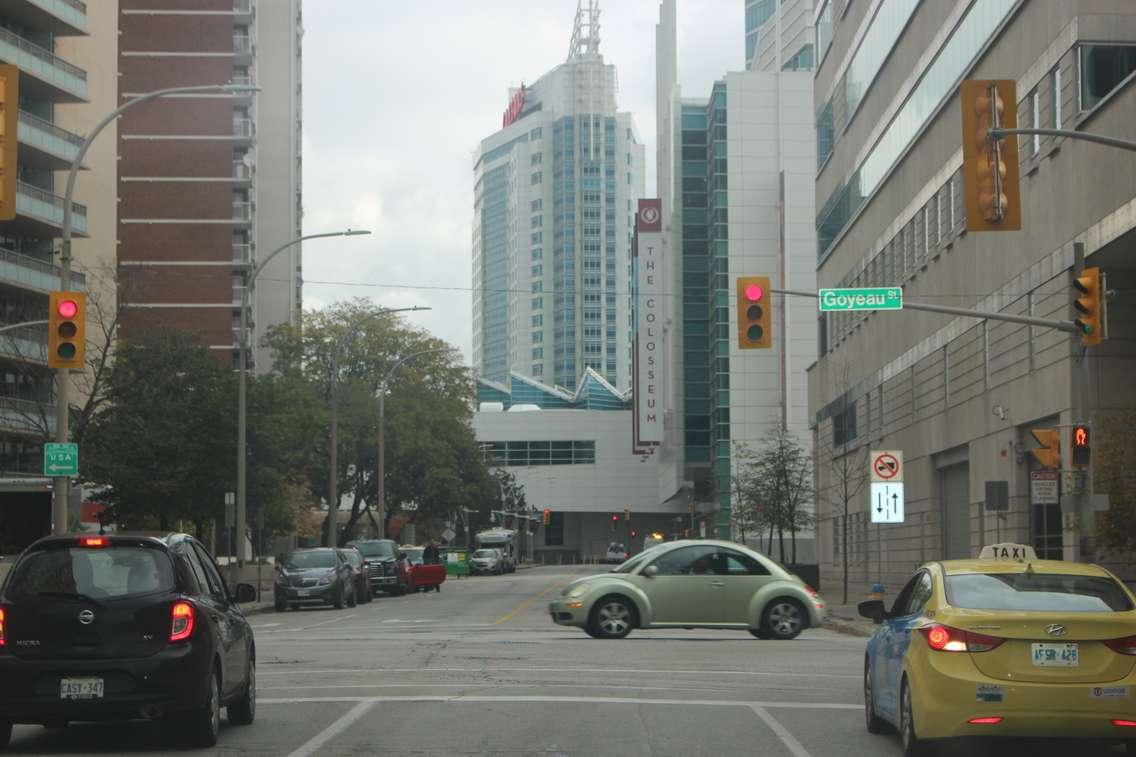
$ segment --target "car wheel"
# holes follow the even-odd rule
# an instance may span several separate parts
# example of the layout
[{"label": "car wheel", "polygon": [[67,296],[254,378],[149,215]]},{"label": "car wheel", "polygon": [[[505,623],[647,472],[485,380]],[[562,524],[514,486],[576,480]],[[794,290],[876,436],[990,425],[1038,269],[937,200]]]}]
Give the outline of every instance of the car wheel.
[{"label": "car wheel", "polygon": [[601,599],[595,603],[591,612],[588,627],[588,632],[596,638],[615,639],[622,639],[630,633],[635,624],[635,610],[630,601],[621,596],[609,596]]},{"label": "car wheel", "polygon": [[757,639],[768,640],[770,637],[769,633],[764,630],[760,629],[749,629],[749,633]]},{"label": "car wheel", "polygon": [[250,665],[248,677],[244,692],[240,698],[227,706],[227,717],[230,724],[242,726],[252,724],[255,718],[256,706],[256,683],[255,660],[250,658]]},{"label": "car wheel", "polygon": [[925,757],[929,752],[926,742],[920,741],[917,736],[912,704],[911,689],[905,676],[901,685],[901,695],[899,719],[900,723],[899,730],[905,757]]},{"label": "car wheel", "polygon": [[796,600],[788,598],[780,598],[772,601],[766,608],[763,615],[761,626],[773,639],[782,640],[794,639],[804,629],[806,617],[804,607]]},{"label": "car wheel", "polygon": [[216,667],[210,671],[207,692],[207,697],[203,707],[193,710],[186,714],[183,725],[186,739],[192,747],[209,748],[215,746],[218,740],[220,725],[220,695],[219,684]]},{"label": "car wheel", "polygon": [[876,715],[874,703],[874,694],[871,671],[871,668],[866,658],[865,662],[864,683],[864,701],[866,725],[867,731],[872,734],[877,734],[884,733],[887,729],[887,723]]},{"label": "car wheel", "polygon": [[344,598],[344,593],[341,587],[336,592],[333,598],[333,602],[332,603],[335,609],[339,610],[344,608],[345,603]]},{"label": "car wheel", "polygon": [[0,721],[0,749],[6,749],[9,744],[11,736],[13,725],[11,722],[5,721]]}]

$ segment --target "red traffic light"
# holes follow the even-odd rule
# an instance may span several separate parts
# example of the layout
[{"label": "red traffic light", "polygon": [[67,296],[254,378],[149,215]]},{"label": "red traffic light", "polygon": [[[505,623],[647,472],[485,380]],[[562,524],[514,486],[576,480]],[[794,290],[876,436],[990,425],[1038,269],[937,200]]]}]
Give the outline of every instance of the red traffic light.
[{"label": "red traffic light", "polygon": [[619,518],[618,514],[613,513],[611,516],[611,519],[613,523],[618,522]]},{"label": "red traffic light", "polygon": [[59,300],[57,307],[57,311],[60,317],[68,319],[74,318],[79,309],[77,302],[71,299]]},{"label": "red traffic light", "polygon": [[755,302],[761,300],[764,294],[763,288],[757,284],[750,284],[745,287],[744,295],[748,301]]}]

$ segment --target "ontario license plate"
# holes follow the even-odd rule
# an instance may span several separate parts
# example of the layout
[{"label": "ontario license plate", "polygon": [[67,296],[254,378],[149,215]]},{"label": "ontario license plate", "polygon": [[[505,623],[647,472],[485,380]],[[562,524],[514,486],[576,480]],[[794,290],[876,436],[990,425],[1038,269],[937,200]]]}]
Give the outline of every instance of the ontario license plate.
[{"label": "ontario license plate", "polygon": [[1075,643],[1052,644],[1048,643],[1033,643],[1031,647],[1033,665],[1045,667],[1079,667],[1079,646]]},{"label": "ontario license plate", "polygon": [[313,589],[301,589],[297,591],[297,596],[304,597],[311,596]]},{"label": "ontario license plate", "polygon": [[67,700],[98,699],[104,698],[104,680],[100,678],[63,678],[60,684],[60,698]]}]

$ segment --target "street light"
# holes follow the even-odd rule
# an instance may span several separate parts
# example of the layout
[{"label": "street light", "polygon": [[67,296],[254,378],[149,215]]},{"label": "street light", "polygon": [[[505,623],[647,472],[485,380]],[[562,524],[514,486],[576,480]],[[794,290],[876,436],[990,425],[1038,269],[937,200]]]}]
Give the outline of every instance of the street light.
[{"label": "street light", "polygon": [[[261,90],[253,85],[229,84],[200,85],[165,88],[136,96],[104,117],[86,136],[70,165],[63,202],[63,215],[60,266],[60,291],[71,291],[72,200],[78,172],[89,147],[104,128],[114,121],[125,111],[137,105],[154,99],[172,95],[205,92],[235,93]],[[69,399],[68,368],[56,369],[56,442],[69,442]],[[53,484],[53,499],[52,514],[54,534],[66,534],[71,481],[69,476],[55,476]]]},{"label": "street light", "polygon": [[388,383],[398,369],[405,363],[420,356],[442,352],[454,352],[456,348],[448,347],[443,347],[424,350],[409,354],[396,362],[389,370],[378,388],[379,408],[378,456],[377,463],[377,499],[376,508],[380,525],[380,538],[386,538],[385,504],[385,399]]},{"label": "street light", "polygon": [[239,324],[238,347],[238,429],[237,452],[237,483],[235,523],[237,545],[237,565],[243,565],[243,552],[247,515],[247,489],[246,480],[247,446],[247,354],[248,347],[247,320],[248,303],[257,277],[274,257],[294,246],[308,240],[321,238],[369,235],[371,231],[347,229],[343,231],[306,235],[294,239],[278,247],[258,264],[246,263],[246,267],[252,266],[242,291]]},{"label": "street light", "polygon": [[[354,333],[344,332],[333,344],[332,367],[330,387],[331,423],[329,450],[329,471],[328,520],[325,530],[325,544],[329,547],[335,547],[336,522],[338,517],[338,496],[337,483],[338,463],[337,458],[338,436],[338,391],[339,357],[346,339]],[[365,320],[393,313],[429,310],[433,308],[422,306],[380,309]]]}]

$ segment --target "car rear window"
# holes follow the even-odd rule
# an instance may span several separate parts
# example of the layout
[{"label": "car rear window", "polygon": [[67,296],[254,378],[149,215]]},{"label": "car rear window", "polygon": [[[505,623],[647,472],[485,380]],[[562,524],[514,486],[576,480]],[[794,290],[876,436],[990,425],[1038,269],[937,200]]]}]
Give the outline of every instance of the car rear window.
[{"label": "car rear window", "polygon": [[333,568],[336,564],[334,553],[329,550],[315,550],[307,552],[295,552],[285,560],[285,567],[298,570],[322,568]]},{"label": "car rear window", "polygon": [[90,598],[95,600],[114,599],[137,595],[172,591],[174,587],[173,565],[167,554],[157,549],[133,546],[111,546],[100,548],[56,548],[33,552],[25,556],[13,570],[6,592],[12,598],[41,596]]},{"label": "car rear window", "polygon": [[403,551],[407,555],[407,559],[411,564],[418,565],[423,564],[423,556],[424,550],[420,549],[408,549]]},{"label": "car rear window", "polygon": [[1078,575],[1027,573],[950,574],[946,578],[947,602],[955,607],[976,609],[1056,612],[1124,612],[1133,610],[1133,603],[1122,587],[1109,577]]}]

